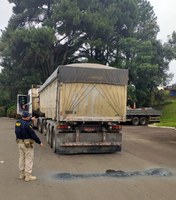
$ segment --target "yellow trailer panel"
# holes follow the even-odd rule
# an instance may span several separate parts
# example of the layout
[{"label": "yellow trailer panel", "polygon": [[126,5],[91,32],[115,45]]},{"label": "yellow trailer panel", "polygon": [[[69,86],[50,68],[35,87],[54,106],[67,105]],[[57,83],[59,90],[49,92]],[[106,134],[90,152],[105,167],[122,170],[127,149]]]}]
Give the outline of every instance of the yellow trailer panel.
[{"label": "yellow trailer panel", "polygon": [[126,117],[126,86],[124,86],[105,84],[71,83],[65,83],[61,85],[60,92],[60,98],[61,100],[60,105],[60,109],[59,114],[60,120],[69,121],[78,121],[82,120],[91,121],[124,121]]}]

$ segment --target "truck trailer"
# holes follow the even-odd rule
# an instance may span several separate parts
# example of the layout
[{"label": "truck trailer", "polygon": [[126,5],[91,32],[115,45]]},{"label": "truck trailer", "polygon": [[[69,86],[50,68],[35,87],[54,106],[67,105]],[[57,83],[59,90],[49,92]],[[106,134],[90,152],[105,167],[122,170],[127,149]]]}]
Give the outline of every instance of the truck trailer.
[{"label": "truck trailer", "polygon": [[126,121],[127,84],[128,82],[128,70],[124,69],[120,69],[108,66],[98,64],[82,63],[75,63],[77,64],[60,65],[48,78],[43,85],[31,88],[28,93],[28,109],[35,117],[34,124],[40,132],[45,134],[47,142],[56,153],[63,154],[88,153],[105,153],[121,151],[122,145],[122,127],[120,123]]}]

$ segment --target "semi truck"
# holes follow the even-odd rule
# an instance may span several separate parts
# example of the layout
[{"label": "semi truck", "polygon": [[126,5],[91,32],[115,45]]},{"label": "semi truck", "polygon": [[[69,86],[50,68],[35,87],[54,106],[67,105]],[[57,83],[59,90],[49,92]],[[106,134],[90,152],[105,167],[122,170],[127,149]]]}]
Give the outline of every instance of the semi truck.
[{"label": "semi truck", "polygon": [[[122,145],[122,127],[121,122],[126,122],[126,108],[127,94],[128,70],[116,68],[99,64],[81,63],[74,63],[76,64],[61,65],[50,75],[43,85],[32,87],[26,96],[27,106],[22,105],[16,107],[27,109],[35,117],[34,122],[34,126],[38,128],[39,132],[46,134],[46,142],[50,145],[54,152],[61,154],[90,153],[105,153],[121,151]],[[18,103],[21,96],[25,97],[25,95],[18,95],[17,99]],[[20,115],[23,109],[17,111]]]}]

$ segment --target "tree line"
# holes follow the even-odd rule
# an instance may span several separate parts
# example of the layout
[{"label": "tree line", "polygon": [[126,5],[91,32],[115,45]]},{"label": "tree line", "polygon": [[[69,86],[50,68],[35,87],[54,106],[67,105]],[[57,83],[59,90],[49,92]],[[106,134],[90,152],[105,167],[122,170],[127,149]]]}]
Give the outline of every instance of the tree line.
[{"label": "tree line", "polygon": [[157,90],[157,86],[162,85],[166,85],[171,79],[173,75],[168,73],[169,63],[175,58],[176,42],[176,33],[173,32],[167,42],[163,44],[156,38],[159,31],[159,27],[157,23],[157,18],[149,1],[147,0],[47,0],[8,0],[13,6],[13,13],[6,28],[2,33],[0,40],[0,53],[2,72],[0,75],[0,106],[7,106],[14,105],[16,101],[16,95],[19,93],[26,93],[32,84],[42,84],[58,65],[81,62],[99,63],[108,65],[119,68],[124,68],[129,70],[129,80],[128,95],[139,106],[152,106],[157,104],[163,99],[163,93]]}]

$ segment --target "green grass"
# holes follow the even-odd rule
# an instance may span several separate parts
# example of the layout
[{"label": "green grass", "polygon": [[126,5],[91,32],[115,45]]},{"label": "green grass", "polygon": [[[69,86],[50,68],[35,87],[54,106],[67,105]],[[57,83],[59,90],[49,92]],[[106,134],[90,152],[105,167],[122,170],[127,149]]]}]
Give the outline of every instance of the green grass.
[{"label": "green grass", "polygon": [[171,101],[170,99],[170,103],[164,105],[162,109],[162,115],[160,119],[160,123],[157,124],[157,126],[161,126],[176,127],[176,99],[172,99]]}]

